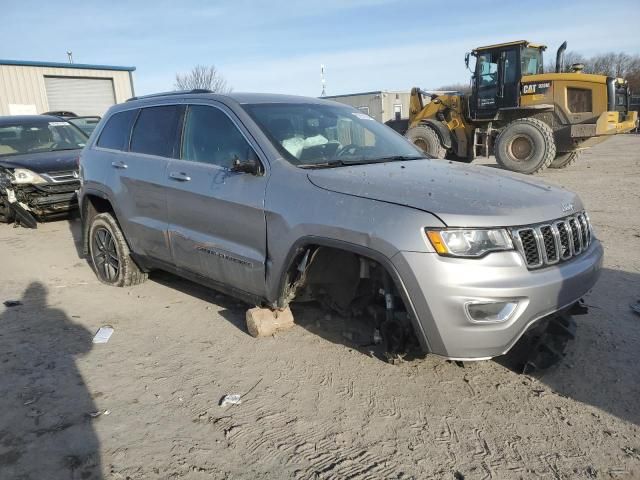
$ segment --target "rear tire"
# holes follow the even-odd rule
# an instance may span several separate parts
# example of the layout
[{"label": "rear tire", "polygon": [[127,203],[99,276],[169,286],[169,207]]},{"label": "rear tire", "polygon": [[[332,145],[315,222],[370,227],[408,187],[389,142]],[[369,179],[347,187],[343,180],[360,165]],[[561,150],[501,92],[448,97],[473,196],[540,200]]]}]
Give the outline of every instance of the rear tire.
[{"label": "rear tire", "polygon": [[442,145],[438,135],[434,129],[425,125],[419,125],[409,129],[405,135],[412,143],[420,148],[425,153],[435,158],[444,159],[447,152],[446,148]]},{"label": "rear tire", "polygon": [[119,226],[112,214],[108,213],[102,213],[93,217],[89,229],[89,253],[92,266],[99,280],[103,283],[118,287],[126,287],[143,283],[147,278],[147,274],[139,269],[130,256],[130,251]]},{"label": "rear tire", "polygon": [[497,162],[505,169],[525,174],[532,174],[543,170],[549,166],[555,158],[556,148],[552,128],[542,121],[534,118],[525,118],[513,121],[504,128],[497,138],[494,151]]},{"label": "rear tire", "polygon": [[0,223],[11,223],[15,220],[15,216],[9,205],[9,203],[5,197],[0,196]]},{"label": "rear tire", "polygon": [[565,168],[575,163],[581,155],[580,149],[575,151],[563,153],[559,153],[550,165],[550,168],[559,169]]}]

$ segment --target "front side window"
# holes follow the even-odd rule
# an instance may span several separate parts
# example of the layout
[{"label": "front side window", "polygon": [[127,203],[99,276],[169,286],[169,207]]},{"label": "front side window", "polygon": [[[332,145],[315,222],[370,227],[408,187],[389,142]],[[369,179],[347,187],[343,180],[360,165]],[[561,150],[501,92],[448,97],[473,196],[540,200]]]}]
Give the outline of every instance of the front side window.
[{"label": "front side window", "polygon": [[175,105],[153,107],[143,108],[139,115],[133,130],[130,147],[130,151],[133,152],[166,157],[174,157],[179,119],[182,107]]},{"label": "front side window", "polygon": [[539,74],[543,73],[543,64],[542,51],[537,48],[531,48],[527,47],[522,49],[521,54],[521,70],[523,76]]},{"label": "front side window", "polygon": [[33,121],[0,126],[0,156],[67,150],[83,149],[87,141],[87,136],[74,126],[65,121]]},{"label": "front side window", "polygon": [[288,104],[266,103],[263,104],[244,105],[245,110],[249,113],[286,160],[295,165],[305,167],[329,163],[363,163],[396,159],[413,159],[426,157],[415,146],[386,126],[381,124],[358,110],[348,107],[318,104]]},{"label": "front side window", "polygon": [[235,160],[247,160],[252,154],[252,149],[244,137],[228,116],[218,108],[200,105],[193,105],[188,107],[186,115],[182,144],[182,150],[181,159],[216,165],[226,168],[231,168]]},{"label": "front side window", "polygon": [[489,52],[478,55],[477,60],[477,70],[480,82],[479,83],[479,87],[497,85],[498,79],[498,54],[494,52]]},{"label": "front side window", "polygon": [[117,113],[111,116],[104,127],[97,142],[97,147],[123,151],[127,151],[131,131],[131,127],[138,111],[137,109],[133,109]]},{"label": "front side window", "polygon": [[517,82],[518,65],[517,64],[517,50],[509,50],[505,52],[504,63],[505,61],[504,74],[504,84],[512,84]]}]

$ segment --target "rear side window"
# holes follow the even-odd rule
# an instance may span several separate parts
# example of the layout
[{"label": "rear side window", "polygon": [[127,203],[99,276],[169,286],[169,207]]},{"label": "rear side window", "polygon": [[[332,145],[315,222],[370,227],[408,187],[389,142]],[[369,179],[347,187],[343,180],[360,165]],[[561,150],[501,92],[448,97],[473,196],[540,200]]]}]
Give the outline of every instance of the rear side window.
[{"label": "rear side window", "polygon": [[212,164],[227,168],[231,167],[235,159],[245,160],[251,155],[252,149],[242,134],[226,114],[217,108],[208,106],[194,105],[188,107],[185,123],[182,146],[182,159],[203,163]]},{"label": "rear side window", "polygon": [[173,105],[163,106],[143,108],[139,115],[133,130],[130,148],[131,152],[167,157],[174,157],[181,106]]},{"label": "rear side window", "polygon": [[110,117],[102,131],[98,140],[97,145],[99,147],[117,150],[127,150],[132,124],[138,111],[137,109],[117,113]]},{"label": "rear side window", "polygon": [[592,94],[591,90],[574,88],[567,88],[567,100],[569,111],[573,113],[581,113],[592,112]]}]

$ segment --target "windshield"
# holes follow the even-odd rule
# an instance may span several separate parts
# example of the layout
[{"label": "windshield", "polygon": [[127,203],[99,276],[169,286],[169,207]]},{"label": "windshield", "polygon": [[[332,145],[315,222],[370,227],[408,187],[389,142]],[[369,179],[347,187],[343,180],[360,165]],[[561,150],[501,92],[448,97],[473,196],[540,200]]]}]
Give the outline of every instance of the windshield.
[{"label": "windshield", "polygon": [[97,126],[101,118],[97,116],[92,116],[90,117],[77,117],[65,119],[70,123],[81,129],[88,137]]},{"label": "windshield", "polygon": [[360,111],[347,107],[316,104],[269,104],[244,105],[245,109],[259,125],[286,160],[297,166],[310,168],[334,165],[425,158],[424,154],[410,143],[392,130]]},{"label": "windshield", "polygon": [[539,74],[543,73],[543,63],[542,52],[540,48],[536,48],[527,47],[522,49],[521,58],[521,68],[523,76]]},{"label": "windshield", "polygon": [[87,140],[86,136],[77,128],[64,121],[35,121],[0,126],[0,156],[64,150],[79,149],[83,148]]}]

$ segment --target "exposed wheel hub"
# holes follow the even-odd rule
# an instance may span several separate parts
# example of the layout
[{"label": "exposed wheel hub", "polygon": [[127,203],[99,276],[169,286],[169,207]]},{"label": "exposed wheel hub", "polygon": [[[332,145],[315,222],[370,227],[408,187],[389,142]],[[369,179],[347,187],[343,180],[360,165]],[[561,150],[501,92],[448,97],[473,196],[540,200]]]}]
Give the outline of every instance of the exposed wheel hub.
[{"label": "exposed wheel hub", "polygon": [[514,138],[511,142],[509,146],[509,152],[513,158],[519,161],[525,161],[529,159],[532,155],[534,149],[534,145],[532,141],[529,137],[524,135],[521,135]]}]

